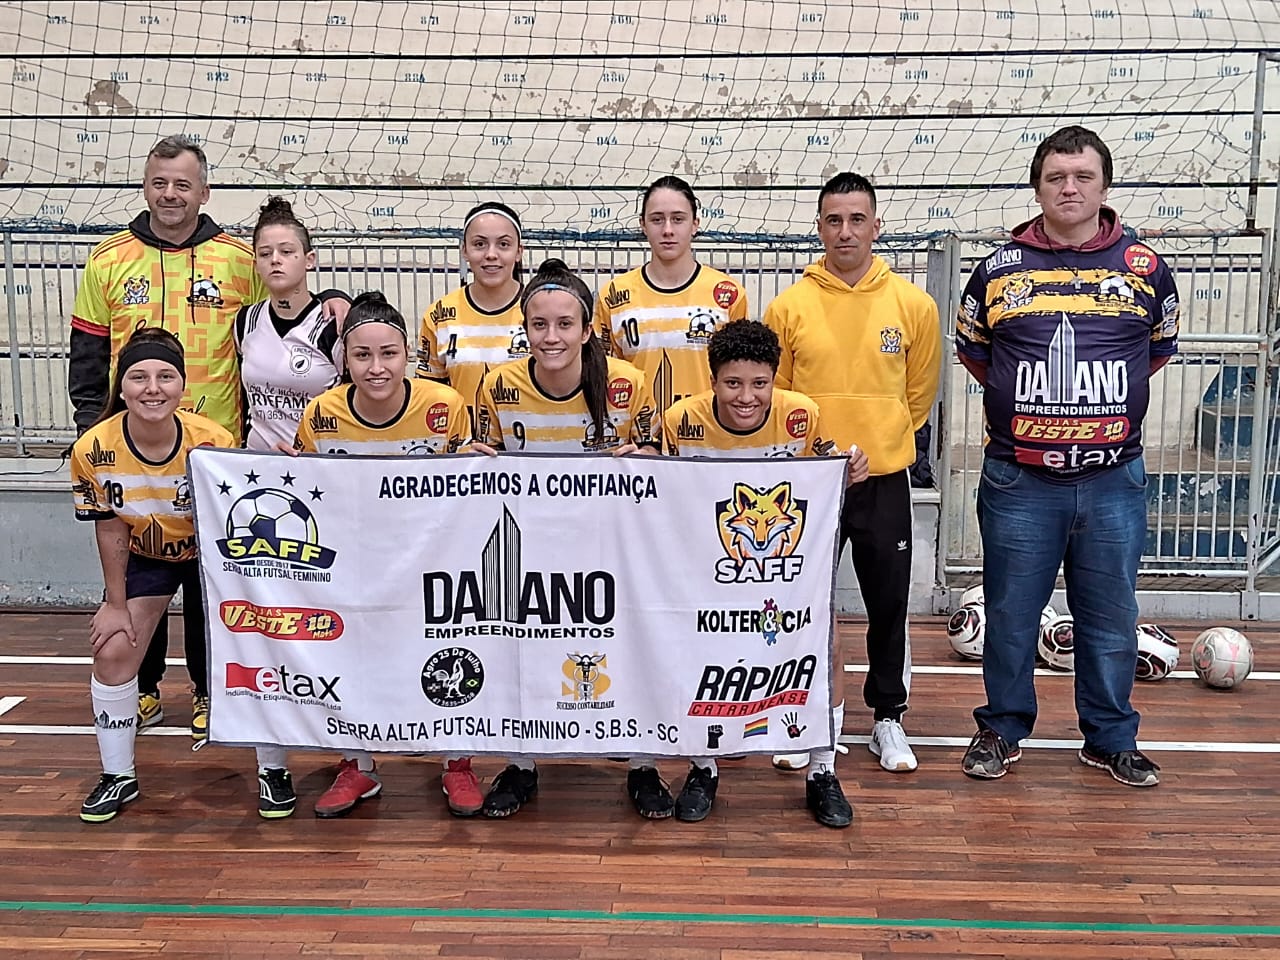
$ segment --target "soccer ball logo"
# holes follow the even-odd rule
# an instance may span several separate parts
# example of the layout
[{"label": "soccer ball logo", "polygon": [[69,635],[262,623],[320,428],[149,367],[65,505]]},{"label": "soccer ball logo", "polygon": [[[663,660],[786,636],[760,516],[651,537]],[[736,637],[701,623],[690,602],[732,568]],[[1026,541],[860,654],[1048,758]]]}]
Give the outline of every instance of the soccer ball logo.
[{"label": "soccer ball logo", "polygon": [[514,359],[523,357],[529,355],[530,351],[530,347],[528,337],[526,331],[521,327],[514,330],[508,349],[508,356]]},{"label": "soccer ball logo", "polygon": [[197,305],[222,306],[223,302],[218,285],[212,278],[200,278],[193,281],[188,302]]},{"label": "soccer ball logo", "polygon": [[715,331],[716,315],[702,308],[697,308],[691,314],[687,334],[687,342],[707,342]]},{"label": "soccer ball logo", "polygon": [[274,544],[286,539],[303,543],[318,543],[318,529],[311,511],[303,502],[287,492],[276,489],[262,489],[244,495],[233,504],[227,516],[227,539],[263,540]]}]

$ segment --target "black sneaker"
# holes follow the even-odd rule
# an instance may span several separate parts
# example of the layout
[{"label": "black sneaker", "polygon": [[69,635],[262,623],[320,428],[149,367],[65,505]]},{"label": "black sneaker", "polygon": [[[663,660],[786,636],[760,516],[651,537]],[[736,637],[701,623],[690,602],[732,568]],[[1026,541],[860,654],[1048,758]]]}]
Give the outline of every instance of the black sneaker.
[{"label": "black sneaker", "polygon": [[138,798],[139,788],[137,778],[132,775],[115,775],[103,773],[99,780],[82,805],[80,816],[82,821],[93,823],[105,822],[115,817],[120,811],[123,805]]},{"label": "black sneaker", "polygon": [[523,804],[528,802],[536,796],[538,789],[538,769],[526,770],[514,765],[509,765],[495,777],[488,791],[483,804],[482,811],[485,816],[493,818],[504,818],[515,814]]},{"label": "black sneaker", "polygon": [[1159,766],[1147,758],[1143,753],[1136,749],[1107,754],[1096,752],[1086,745],[1079,750],[1078,759],[1087,766],[1108,770],[1114,779],[1123,784],[1136,787],[1152,787],[1159,784]]},{"label": "black sneaker", "polygon": [[680,793],[675,802],[675,814],[678,819],[685,822],[697,822],[706,818],[712,809],[718,786],[718,776],[695,764],[691,764],[690,769]]},{"label": "black sneaker", "polygon": [[849,826],[853,819],[853,810],[845,797],[839,781],[834,772],[819,772],[806,780],[806,805],[820,824],[834,828],[844,828]]},{"label": "black sneaker", "polygon": [[271,768],[259,772],[258,777],[260,795],[258,811],[261,817],[269,819],[284,818],[293,815],[296,805],[296,797],[290,773],[287,769]]},{"label": "black sneaker", "polygon": [[1018,762],[1022,757],[1020,747],[1011,747],[998,733],[988,728],[982,728],[973,737],[962,759],[962,771],[968,776],[979,779],[997,779],[1004,776],[1012,764]]},{"label": "black sneaker", "polygon": [[672,816],[675,804],[669,789],[662,781],[655,767],[646,767],[629,770],[627,780],[627,791],[632,800],[638,814],[648,819],[664,819]]}]

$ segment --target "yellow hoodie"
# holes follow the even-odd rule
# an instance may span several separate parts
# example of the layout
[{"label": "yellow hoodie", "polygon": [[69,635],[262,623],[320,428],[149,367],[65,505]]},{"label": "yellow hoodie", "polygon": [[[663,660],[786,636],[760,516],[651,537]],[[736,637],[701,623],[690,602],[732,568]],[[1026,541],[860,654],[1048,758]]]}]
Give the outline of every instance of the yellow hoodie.
[{"label": "yellow hoodie", "polygon": [[868,272],[852,287],[826,269],[824,257],[805,269],[802,279],[778,295],[766,309],[763,320],[780,338],[782,350],[775,386],[804,393],[818,403],[824,427],[841,450],[855,443],[869,458],[871,475],[885,475],[904,470],[916,460],[914,432],[926,422],[937,393],[942,350],[938,308],[932,297],[892,271],[882,258],[874,256]]}]

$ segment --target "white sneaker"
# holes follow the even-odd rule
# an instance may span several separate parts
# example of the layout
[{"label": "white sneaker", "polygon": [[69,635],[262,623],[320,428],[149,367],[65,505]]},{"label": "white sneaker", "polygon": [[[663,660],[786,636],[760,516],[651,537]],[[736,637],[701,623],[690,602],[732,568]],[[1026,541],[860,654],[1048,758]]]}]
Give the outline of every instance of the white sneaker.
[{"label": "white sneaker", "polygon": [[917,769],[918,762],[912,751],[901,723],[895,720],[888,719],[875,722],[868,745],[870,752],[879,757],[882,768],[892,772],[909,772]]},{"label": "white sneaker", "polygon": [[796,771],[805,769],[810,764],[810,753],[803,753],[774,755],[772,759],[772,763],[775,768],[781,770]]}]

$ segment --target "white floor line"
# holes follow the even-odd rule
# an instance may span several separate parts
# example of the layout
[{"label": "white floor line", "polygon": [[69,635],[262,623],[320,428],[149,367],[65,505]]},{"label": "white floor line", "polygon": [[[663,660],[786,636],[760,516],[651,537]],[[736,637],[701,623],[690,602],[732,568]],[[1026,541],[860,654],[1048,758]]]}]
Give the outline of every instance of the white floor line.
[{"label": "white floor line", "polygon": [[18,705],[26,699],[25,697],[15,696],[10,696],[6,697],[0,697],[0,715],[2,715]]},{"label": "white floor line", "polygon": [[[0,735],[92,735],[95,731],[94,726],[19,724],[0,724]],[[154,726],[143,730],[140,735],[144,737],[159,736],[182,736],[190,738],[190,730],[185,727]]]},{"label": "white floor line", "polygon": [[[1256,753],[1267,754],[1280,753],[1280,743],[1172,741],[1150,741],[1140,740],[1137,747],[1146,752],[1166,752],[1170,751],[1220,753]],[[1076,751],[1082,744],[1082,740],[1050,739],[1027,739],[1020,742],[1020,747]],[[909,739],[912,746],[967,747],[971,737],[925,737],[912,734]],[[842,735],[838,740],[843,744],[867,744],[869,736],[858,736]]]},{"label": "white floor line", "polygon": [[[972,666],[966,665],[913,665],[911,671],[913,675],[966,675],[981,676],[982,667],[976,664]],[[1256,671],[1249,674],[1248,680],[1272,681],[1280,678],[1280,672]],[[1043,668],[1035,668],[1036,677],[1073,677],[1073,673]],[[867,664],[846,664],[843,669],[848,673],[865,673],[869,670]],[[1175,671],[1168,676],[1173,679],[1196,679],[1194,671],[1186,671]]]}]

